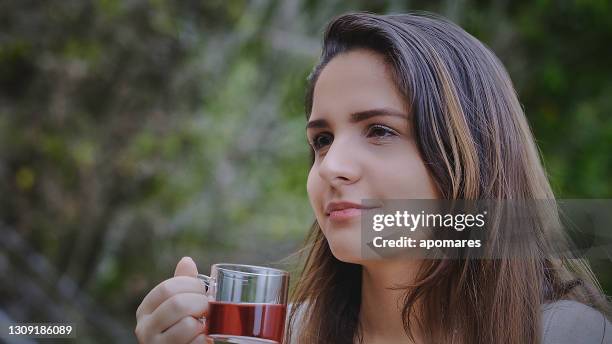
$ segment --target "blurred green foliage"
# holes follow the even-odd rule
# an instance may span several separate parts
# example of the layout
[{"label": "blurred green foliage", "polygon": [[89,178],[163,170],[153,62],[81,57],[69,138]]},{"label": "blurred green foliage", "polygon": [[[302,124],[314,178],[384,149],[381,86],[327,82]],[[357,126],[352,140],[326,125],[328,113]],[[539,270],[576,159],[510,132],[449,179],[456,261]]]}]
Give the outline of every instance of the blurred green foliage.
[{"label": "blurred green foliage", "polygon": [[[318,58],[322,30],[329,18],[348,11],[365,10],[381,13],[429,10],[449,17],[491,47],[508,67],[533,130],[558,197],[612,198],[612,96],[612,5],[606,1],[319,1],[165,1],[72,0],[58,2],[5,1],[0,4],[0,228],[3,243],[0,258],[0,312],[18,321],[58,321],[79,319],[79,342],[133,342],[134,311],[144,296],[158,282],[170,276],[180,256],[192,255],[204,273],[212,262],[225,261],[267,264],[278,262],[298,248],[313,218],[304,189],[309,165],[304,129],[303,96],[306,77]],[[595,261],[594,266],[608,293],[612,292],[610,261]]]}]

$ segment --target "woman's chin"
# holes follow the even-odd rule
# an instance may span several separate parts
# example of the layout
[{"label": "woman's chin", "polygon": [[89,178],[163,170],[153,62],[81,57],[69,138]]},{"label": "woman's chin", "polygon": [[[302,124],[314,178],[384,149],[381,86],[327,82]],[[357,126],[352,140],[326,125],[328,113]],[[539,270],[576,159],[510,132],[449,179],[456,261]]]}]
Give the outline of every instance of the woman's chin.
[{"label": "woman's chin", "polygon": [[362,260],[361,241],[361,225],[359,219],[351,219],[344,221],[333,221],[327,218],[325,222],[325,226],[322,229],[327,240],[333,255],[339,260],[348,263],[357,263]]},{"label": "woman's chin", "polygon": [[362,261],[362,254],[361,250],[359,236],[356,241],[354,237],[348,238],[344,238],[334,237],[332,238],[328,238],[328,242],[333,255],[337,259],[343,262],[356,264]]}]

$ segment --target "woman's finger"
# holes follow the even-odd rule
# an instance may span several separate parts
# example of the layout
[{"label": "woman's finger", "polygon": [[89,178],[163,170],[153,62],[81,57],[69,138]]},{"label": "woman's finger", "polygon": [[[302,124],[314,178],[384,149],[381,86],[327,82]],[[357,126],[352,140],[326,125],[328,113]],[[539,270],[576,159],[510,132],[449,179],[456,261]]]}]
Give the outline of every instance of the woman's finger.
[{"label": "woman's finger", "polygon": [[188,343],[192,342],[195,338],[197,336],[204,333],[204,324],[199,320],[191,316],[186,316],[178,322],[166,330],[160,337],[164,343]]},{"label": "woman's finger", "polygon": [[180,293],[199,293],[204,295],[205,291],[205,287],[202,281],[194,277],[180,276],[171,278],[159,284],[151,290],[143,300],[137,310],[136,315],[137,320],[144,315],[153,313],[161,304],[171,297]]},{"label": "woman's finger", "polygon": [[176,267],[174,277],[181,276],[188,276],[193,277],[197,276],[198,272],[197,267],[194,261],[189,257],[183,257],[178,263]]},{"label": "woman's finger", "polygon": [[200,334],[192,340],[189,344],[211,344],[213,343],[212,339],[209,338],[203,334]]},{"label": "woman's finger", "polygon": [[150,330],[150,324],[149,319],[150,315],[143,315],[138,321],[135,330],[135,334],[137,338],[138,343],[141,344],[149,343],[153,343],[152,339],[157,334]]},{"label": "woman's finger", "polygon": [[189,316],[199,318],[206,315],[208,312],[208,301],[206,296],[201,293],[181,293],[171,297],[162,303],[151,315],[150,319],[151,323],[151,327],[156,329],[160,332],[164,331],[178,322],[184,317]]}]

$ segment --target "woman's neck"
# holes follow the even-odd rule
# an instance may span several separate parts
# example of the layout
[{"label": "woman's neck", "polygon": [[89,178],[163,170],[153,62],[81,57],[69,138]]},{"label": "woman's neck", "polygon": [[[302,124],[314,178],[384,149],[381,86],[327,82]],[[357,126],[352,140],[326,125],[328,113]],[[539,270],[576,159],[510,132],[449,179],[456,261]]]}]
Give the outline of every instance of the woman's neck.
[{"label": "woman's neck", "polygon": [[402,304],[404,289],[393,290],[394,287],[401,287],[413,282],[420,262],[416,260],[408,261],[404,260],[398,261],[383,261],[369,262],[363,265],[362,280],[361,303],[359,324],[365,344],[384,343],[410,343],[403,326],[402,315]]}]

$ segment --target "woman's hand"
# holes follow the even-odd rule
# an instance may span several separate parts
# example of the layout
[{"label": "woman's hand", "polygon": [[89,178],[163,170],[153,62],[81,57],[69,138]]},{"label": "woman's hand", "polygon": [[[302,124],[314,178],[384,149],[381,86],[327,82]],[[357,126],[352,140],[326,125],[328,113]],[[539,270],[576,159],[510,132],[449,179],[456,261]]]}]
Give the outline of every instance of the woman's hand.
[{"label": "woman's hand", "polygon": [[203,283],[196,276],[198,272],[196,265],[190,257],[184,257],[177,264],[174,277],[161,282],[148,293],[136,311],[137,324],[135,329],[135,333],[139,343],[143,344],[172,343],[182,344],[193,343],[206,343],[207,339],[204,333],[204,324],[197,319],[208,314],[208,303]]}]

